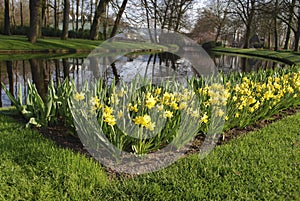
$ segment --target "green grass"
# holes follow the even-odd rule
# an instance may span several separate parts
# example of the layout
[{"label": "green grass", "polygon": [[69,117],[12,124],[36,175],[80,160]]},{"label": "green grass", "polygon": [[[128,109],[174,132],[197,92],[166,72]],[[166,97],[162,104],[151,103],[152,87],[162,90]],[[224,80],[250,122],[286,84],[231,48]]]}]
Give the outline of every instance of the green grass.
[{"label": "green grass", "polygon": [[34,44],[30,43],[27,38],[28,37],[22,36],[8,36],[0,35],[0,50],[14,50],[27,51],[38,50],[42,51],[49,50],[91,50],[95,48],[100,45],[102,41],[96,41],[80,39],[70,39],[66,41],[61,40],[58,38],[54,38],[38,39],[38,41]]},{"label": "green grass", "polygon": [[42,54],[37,53],[33,54],[0,54],[0,61],[10,61],[19,60],[38,59],[62,59],[67,58],[65,59],[72,58],[86,58],[88,55],[88,53],[71,53],[53,54]]},{"label": "green grass", "polygon": [[[0,60],[16,60],[41,58],[52,59],[58,58],[79,57],[85,57],[93,50],[101,45],[103,41],[95,41],[83,39],[71,39],[64,41],[57,38],[50,38],[40,39],[34,44],[30,43],[26,36],[8,36],[0,35]],[[159,51],[168,50],[168,47],[142,42],[115,42],[111,43],[102,45],[103,53],[107,53],[107,49],[114,49],[120,51],[125,51],[129,52],[132,50],[143,50],[143,53],[147,53],[151,50],[155,52]],[[171,50],[175,47],[170,46]],[[117,56],[121,53],[116,52]]]},{"label": "green grass", "polygon": [[107,177],[102,168],[96,162],[74,153],[69,150],[59,148],[52,142],[45,139],[36,131],[25,129],[23,124],[17,122],[13,119],[4,115],[0,115],[0,193],[0,200],[67,200],[71,198],[75,200],[89,200],[96,195],[96,189],[102,189],[107,183]]},{"label": "green grass", "polygon": [[211,50],[214,52],[230,53],[239,54],[248,55],[252,57],[261,57],[269,59],[281,61],[293,65],[291,64],[299,65],[300,63],[300,55],[298,52],[286,51],[278,51],[264,50],[256,49],[250,48],[252,49],[231,48],[230,48],[217,47]]},{"label": "green grass", "polygon": [[199,159],[198,155],[192,155],[175,163],[171,166],[163,170],[129,179],[124,178],[120,181],[114,179],[110,181],[100,166],[93,161],[70,151],[59,148],[50,141],[43,138],[38,132],[28,129],[23,129],[24,125],[7,116],[15,111],[2,110],[0,117],[0,200],[300,200],[300,113],[267,126],[259,131],[252,132],[225,145],[216,148],[203,160]]}]

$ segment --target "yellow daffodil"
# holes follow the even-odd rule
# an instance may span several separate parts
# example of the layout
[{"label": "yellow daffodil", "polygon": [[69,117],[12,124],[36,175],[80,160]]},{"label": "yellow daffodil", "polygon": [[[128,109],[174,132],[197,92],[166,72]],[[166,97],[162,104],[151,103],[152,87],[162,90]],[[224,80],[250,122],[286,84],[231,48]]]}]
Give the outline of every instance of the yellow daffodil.
[{"label": "yellow daffodil", "polygon": [[167,118],[172,118],[173,116],[173,112],[172,112],[168,110],[164,112],[164,117]]},{"label": "yellow daffodil", "polygon": [[146,103],[147,104],[145,104],[148,109],[151,109],[155,106],[156,102],[155,98],[151,95],[147,98]]},{"label": "yellow daffodil", "polygon": [[129,111],[139,112],[138,111],[137,104],[133,105],[130,103],[128,107]]},{"label": "yellow daffodil", "polygon": [[208,117],[207,113],[204,113],[204,114],[201,119],[200,122],[201,123],[206,123],[204,124],[208,123]]},{"label": "yellow daffodil", "polygon": [[85,94],[81,92],[81,93],[76,92],[73,97],[76,101],[80,101],[84,99],[85,98]]}]

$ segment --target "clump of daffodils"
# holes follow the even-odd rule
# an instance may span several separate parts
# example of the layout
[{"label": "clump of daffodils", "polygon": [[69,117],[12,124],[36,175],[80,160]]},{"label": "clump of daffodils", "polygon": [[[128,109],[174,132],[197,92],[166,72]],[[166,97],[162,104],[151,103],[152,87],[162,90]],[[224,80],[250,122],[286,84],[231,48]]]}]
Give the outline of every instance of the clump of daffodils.
[{"label": "clump of daffodils", "polygon": [[[116,143],[123,143],[121,147],[127,145],[134,148],[134,152],[141,153],[158,148],[164,143],[169,142],[177,136],[185,136],[177,133],[180,124],[186,119],[198,122],[199,132],[206,133],[210,125],[218,125],[218,122],[213,124],[214,118],[218,118],[226,122],[226,129],[238,126],[245,126],[263,117],[273,114],[281,109],[295,105],[300,104],[298,97],[300,94],[300,71],[294,72],[289,72],[275,73],[270,75],[262,74],[254,75],[250,74],[230,76],[220,83],[204,84],[200,80],[198,87],[193,86],[193,89],[175,88],[169,88],[165,86],[154,86],[150,84],[143,88],[124,85],[119,89],[113,88],[107,99],[107,94],[103,93],[89,97],[86,93],[75,93],[73,97],[75,101],[79,102],[88,99],[92,112],[96,113],[99,122],[109,133],[109,138]],[[128,138],[129,132],[153,133],[160,132],[158,136],[152,140],[148,139],[142,140]],[[124,129],[128,126],[133,126],[137,126],[137,130]],[[186,118],[181,117],[184,114]],[[159,130],[162,125],[163,129]],[[118,125],[122,122],[122,126]]]}]

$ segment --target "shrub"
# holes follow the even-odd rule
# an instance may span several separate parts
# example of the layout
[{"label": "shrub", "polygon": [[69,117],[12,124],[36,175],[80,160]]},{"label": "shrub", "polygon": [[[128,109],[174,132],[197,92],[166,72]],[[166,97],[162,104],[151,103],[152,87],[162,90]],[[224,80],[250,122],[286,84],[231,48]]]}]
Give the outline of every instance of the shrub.
[{"label": "shrub", "polygon": [[12,34],[17,35],[27,35],[29,32],[29,27],[23,26],[24,27],[20,26],[18,26],[13,29],[12,30]]},{"label": "shrub", "polygon": [[42,34],[43,36],[54,37],[60,37],[62,33],[62,31],[58,29],[58,30],[53,29],[55,28],[49,27],[44,27],[46,28],[42,28]]},{"label": "shrub", "polygon": [[218,42],[212,41],[208,41],[210,42],[203,43],[202,46],[205,50],[209,50],[213,48],[218,47],[223,45],[221,41],[216,41]]}]

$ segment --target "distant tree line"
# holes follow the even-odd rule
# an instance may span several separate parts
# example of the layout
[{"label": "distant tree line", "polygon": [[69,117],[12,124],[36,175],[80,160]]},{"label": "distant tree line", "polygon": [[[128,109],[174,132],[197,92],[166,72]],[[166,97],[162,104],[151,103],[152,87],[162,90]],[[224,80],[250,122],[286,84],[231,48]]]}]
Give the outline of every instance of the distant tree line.
[{"label": "distant tree line", "polygon": [[209,0],[205,7],[199,11],[198,19],[192,32],[193,37],[197,38],[202,42],[207,39],[216,41],[220,40],[227,41],[231,41],[231,43],[236,43],[240,46],[246,48],[250,47],[250,43],[252,36],[258,34],[268,48],[273,48],[277,50],[280,48],[287,49],[291,48],[295,51],[299,51],[300,25],[300,0]]},{"label": "distant tree line", "polygon": [[[9,35],[19,29],[23,30],[25,26],[30,30],[22,31],[28,33],[28,39],[33,43],[40,37],[47,34],[42,30],[53,30],[55,36],[59,36],[64,40],[68,39],[71,34],[79,35],[80,32],[88,32],[88,38],[92,40],[98,40],[101,29],[101,39],[105,39],[115,36],[119,31],[120,26],[146,27],[154,29],[162,29],[177,32],[191,30],[192,24],[190,21],[189,11],[193,10],[194,0],[134,0],[130,1],[126,0],[28,0],[4,0],[4,3],[0,2],[0,28],[2,33]],[[91,26],[87,29],[85,29],[88,22]],[[60,23],[63,26],[60,28]]]}]

